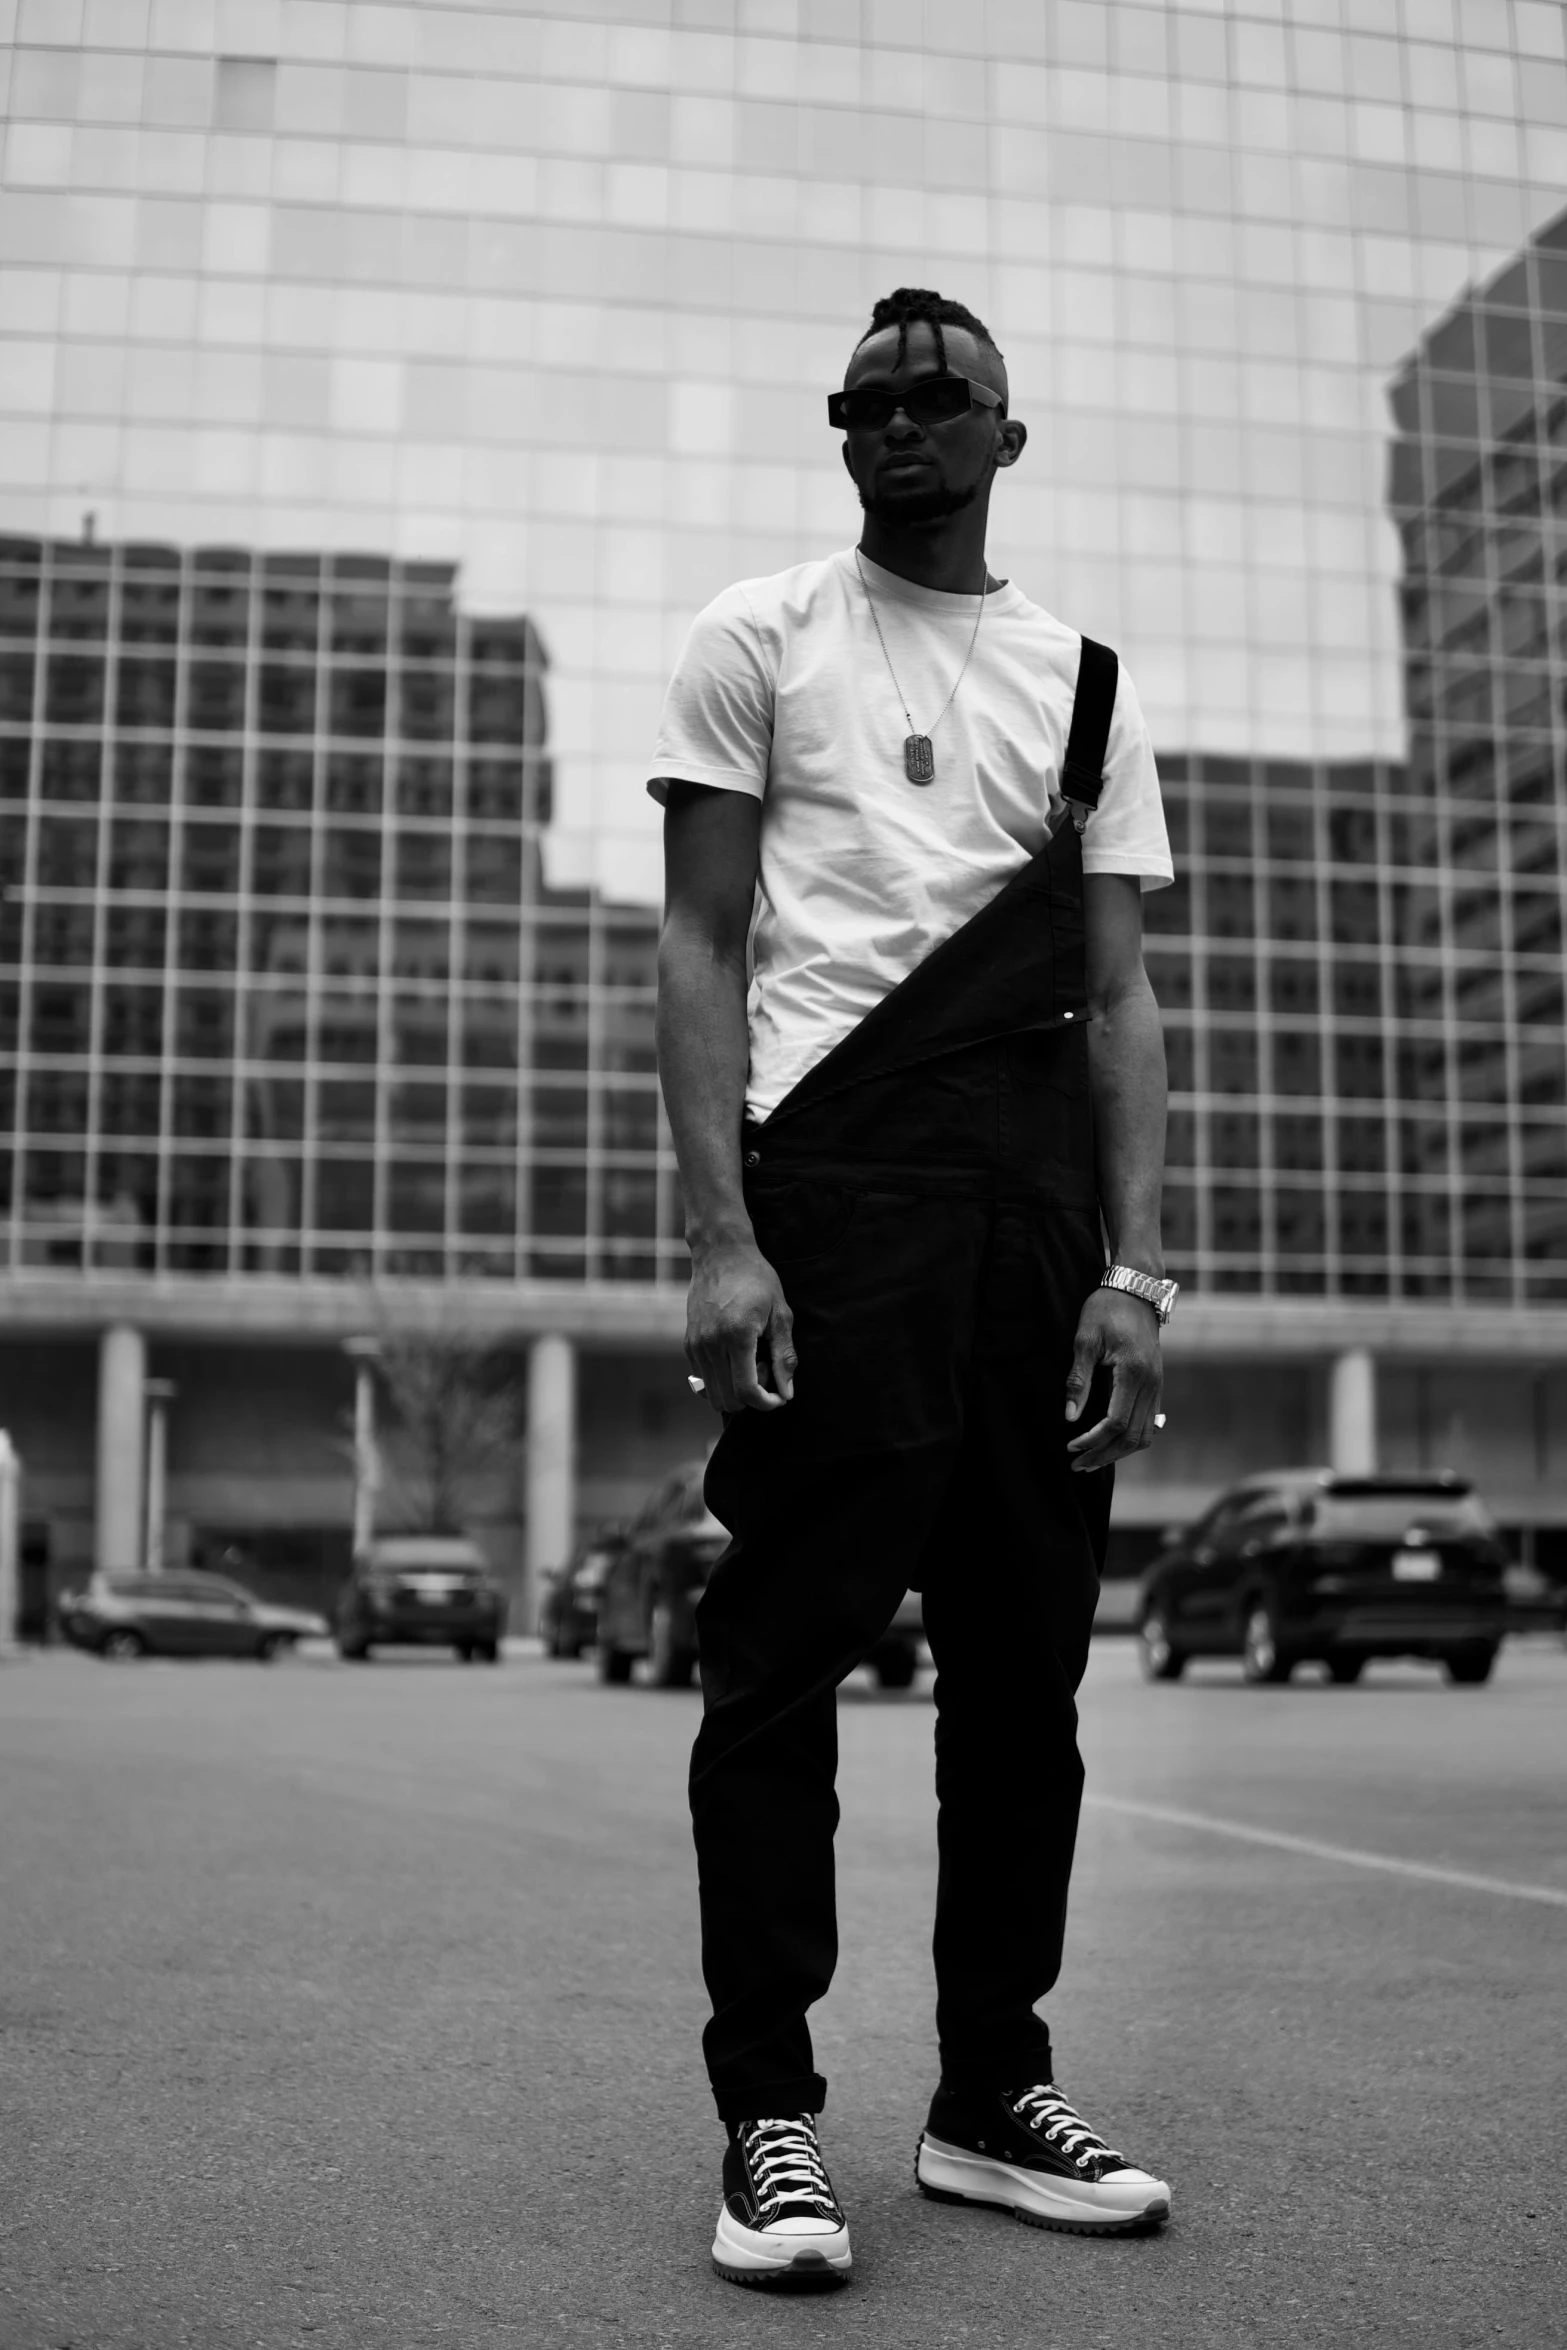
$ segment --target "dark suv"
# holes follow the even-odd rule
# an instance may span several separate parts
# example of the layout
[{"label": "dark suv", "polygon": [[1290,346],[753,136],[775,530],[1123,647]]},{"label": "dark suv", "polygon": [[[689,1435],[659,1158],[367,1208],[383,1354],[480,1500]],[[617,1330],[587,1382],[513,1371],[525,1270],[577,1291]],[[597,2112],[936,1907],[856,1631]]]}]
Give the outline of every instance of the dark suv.
[{"label": "dark suv", "polygon": [[336,1640],[340,1655],[350,1661],[365,1661],[374,1645],[450,1645],[463,1661],[497,1662],[505,1621],[505,1596],[478,1545],[465,1536],[424,1535],[379,1536],[356,1561],[337,1601]]},{"label": "dark suv", "polygon": [[1465,1480],[1455,1477],[1345,1476],[1304,1468],[1256,1476],[1226,1493],[1194,1526],[1173,1539],[1144,1575],[1138,1621],[1141,1662],[1148,1679],[1174,1680],[1192,1656],[1240,1655],[1244,1677],[1255,1683],[1287,1681],[1296,1663],[1320,1659],[1335,1682],[1354,1682],[1370,1658],[1415,1657],[1441,1663],[1454,1683],[1482,1683],[1490,1676],[1503,1633],[1505,1548],[1489,1514]]}]

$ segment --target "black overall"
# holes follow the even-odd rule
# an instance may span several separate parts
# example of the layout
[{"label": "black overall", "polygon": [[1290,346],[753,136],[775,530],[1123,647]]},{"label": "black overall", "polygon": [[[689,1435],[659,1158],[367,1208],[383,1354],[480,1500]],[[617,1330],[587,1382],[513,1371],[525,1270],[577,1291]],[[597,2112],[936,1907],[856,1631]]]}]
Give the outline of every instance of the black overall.
[{"label": "black overall", "polygon": [[[987,906],[940,946],[805,1077],[743,1144],[747,1209],[792,1310],[799,1369],[787,1408],[730,1414],[706,1475],[708,1503],[733,1536],[698,1607],[704,1711],[689,1782],[700,1878],[704,1971],[714,2010],[703,2044],[720,2113],[727,2121],[821,2109],[826,2084],[813,2067],[806,2009],[828,1989],[837,1953],[834,1881],[836,1687],[883,1634],[907,1587],[919,1588],[935,1666],[939,1875],[934,1944],[941,2067],[949,2084],[983,2089],[1050,2075],[1050,2037],[1034,2008],[1058,1976],[1081,1787],[1074,1694],[1085,1668],[1114,1473],[1071,1474],[1064,1393],[1080,1309],[1104,1268],[1089,1099],[1081,848],[1069,820]],[[1063,784],[1069,799],[1096,803],[1116,683],[1115,656],[1085,641]],[[1097,1391],[1077,1427],[1104,1408]]]}]

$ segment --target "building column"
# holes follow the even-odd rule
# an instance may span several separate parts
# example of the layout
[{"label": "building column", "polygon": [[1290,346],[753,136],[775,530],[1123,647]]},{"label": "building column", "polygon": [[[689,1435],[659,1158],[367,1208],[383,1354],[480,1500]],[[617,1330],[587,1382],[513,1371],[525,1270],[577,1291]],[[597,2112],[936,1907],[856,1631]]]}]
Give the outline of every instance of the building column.
[{"label": "building column", "polygon": [[147,1421],[145,1484],[145,1535],[144,1564],[148,1573],[161,1572],[166,1564],[165,1526],[166,1514],[168,1409],[177,1392],[176,1382],[165,1379],[148,1379],[143,1386],[148,1408]]},{"label": "building column", "polygon": [[543,1579],[568,1561],[574,1543],[576,1506],[576,1351],[572,1340],[550,1333],[533,1340],[529,1362],[526,1464],[526,1568],[518,1630],[533,1631]]},{"label": "building column", "polygon": [[95,1501],[95,1569],[101,1573],[138,1571],[142,1562],[144,1433],[146,1348],[142,1332],[125,1324],[105,1329],[100,1342]]},{"label": "building column", "polygon": [[1376,1471],[1378,1453],[1376,1373],[1375,1361],[1368,1347],[1351,1347],[1334,1358],[1329,1371],[1329,1453],[1332,1470],[1345,1475],[1368,1475]]}]

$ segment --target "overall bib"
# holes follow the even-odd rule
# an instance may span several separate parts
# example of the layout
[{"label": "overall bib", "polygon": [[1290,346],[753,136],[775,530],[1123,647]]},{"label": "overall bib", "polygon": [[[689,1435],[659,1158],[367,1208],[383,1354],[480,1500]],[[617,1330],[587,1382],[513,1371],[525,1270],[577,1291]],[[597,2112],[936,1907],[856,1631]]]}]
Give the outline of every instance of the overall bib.
[{"label": "overall bib", "polygon": [[[884,1632],[908,1587],[921,1590],[935,1682],[939,1873],[934,1946],[942,2077],[979,2090],[1050,2076],[1050,2036],[1034,2008],[1058,1976],[1082,1779],[1074,1695],[1085,1666],[1108,1525],[1113,1471],[1072,1475],[1066,1443],[1104,1410],[1102,1381],[1074,1427],[1063,1416],[1078,1314],[1104,1269],[1089,1091],[1081,843],[1067,820],[985,908],[928,956],[743,1139],[744,1190],[758,1241],[792,1309],[799,1365],[792,1402],[778,1411],[729,1414],[706,1475],[707,1501],[733,1536],[697,1608],[704,1712],[689,1783],[700,1880],[704,1972],[714,2009],[703,2045],[720,2114],[728,2121],[821,2109],[826,2084],[813,2067],[806,2009],[828,1989],[837,1954],[834,1880],[836,1688]],[[1115,693],[1116,656],[1085,639],[1062,788],[1071,801],[1096,804]]]}]

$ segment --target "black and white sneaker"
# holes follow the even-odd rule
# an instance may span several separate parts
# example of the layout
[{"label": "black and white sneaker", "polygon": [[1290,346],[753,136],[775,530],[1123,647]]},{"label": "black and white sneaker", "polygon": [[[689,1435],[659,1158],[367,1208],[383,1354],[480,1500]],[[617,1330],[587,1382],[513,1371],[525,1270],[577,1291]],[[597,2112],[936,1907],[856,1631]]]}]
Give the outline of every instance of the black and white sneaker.
[{"label": "black and white sneaker", "polygon": [[1172,2199],[1168,2184],[1128,2162],[1085,2123],[1056,2084],[1045,2082],[1019,2090],[972,2098],[941,2087],[935,2095],[916,2155],[916,2180],[922,2192],[936,2200],[985,2204],[1007,2209],[1027,2224],[1079,2233],[1133,2233],[1156,2226],[1168,2218]]},{"label": "black and white sneaker", "polygon": [[724,2198],[712,2251],[714,2267],[727,2280],[753,2287],[806,2286],[846,2279],[852,2269],[848,2227],[822,2160],[814,2116],[755,2119],[738,2124],[725,2155],[723,2173]]}]

